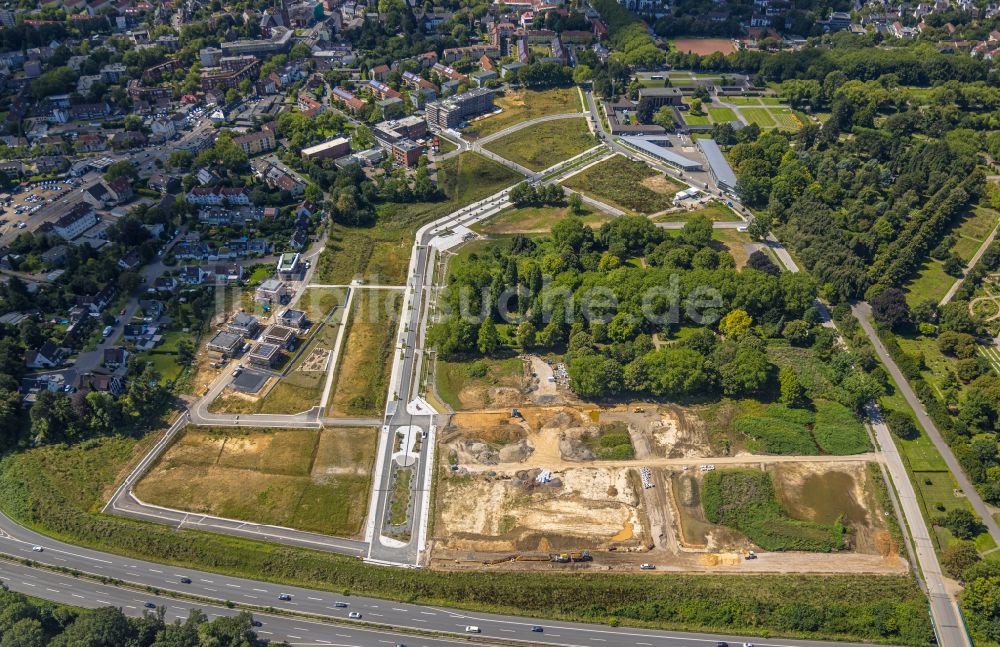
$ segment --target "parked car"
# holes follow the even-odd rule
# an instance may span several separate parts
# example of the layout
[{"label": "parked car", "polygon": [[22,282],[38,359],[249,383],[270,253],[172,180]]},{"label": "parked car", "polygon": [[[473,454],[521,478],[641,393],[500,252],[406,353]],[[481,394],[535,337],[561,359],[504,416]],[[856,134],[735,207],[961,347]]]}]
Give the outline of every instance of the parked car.
[{"label": "parked car", "polygon": [[655,565],[648,563],[644,563],[640,565],[640,569],[643,570],[655,570]]}]

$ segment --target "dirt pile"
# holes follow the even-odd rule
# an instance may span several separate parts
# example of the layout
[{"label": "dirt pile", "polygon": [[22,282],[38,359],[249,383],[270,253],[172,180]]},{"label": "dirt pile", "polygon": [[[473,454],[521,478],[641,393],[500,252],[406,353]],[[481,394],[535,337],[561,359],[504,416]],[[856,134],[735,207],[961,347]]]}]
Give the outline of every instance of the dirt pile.
[{"label": "dirt pile", "polygon": [[526,440],[522,439],[514,443],[503,447],[498,451],[499,461],[503,463],[511,463],[523,461],[535,450]]}]

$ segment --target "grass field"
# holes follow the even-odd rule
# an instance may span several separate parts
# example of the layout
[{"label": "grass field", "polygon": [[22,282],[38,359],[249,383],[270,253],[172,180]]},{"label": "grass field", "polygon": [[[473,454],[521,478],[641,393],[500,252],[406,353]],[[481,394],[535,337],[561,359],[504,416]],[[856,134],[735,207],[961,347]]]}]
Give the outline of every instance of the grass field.
[{"label": "grass field", "polygon": [[502,157],[534,171],[541,171],[569,158],[573,157],[594,146],[596,141],[583,118],[574,118],[542,122],[524,128],[483,146],[488,150]]},{"label": "grass field", "polygon": [[[295,307],[304,312],[308,320],[312,322],[324,322],[330,316],[335,306],[345,303],[347,296],[347,288],[308,288],[303,291]],[[335,318],[339,321],[339,314],[333,313]]]},{"label": "grass field", "polygon": [[773,128],[777,125],[771,115],[770,111],[765,108],[745,108],[740,111],[748,122],[755,124],[762,128]]},{"label": "grass field", "polygon": [[703,208],[687,211],[683,211],[665,214],[656,217],[653,221],[662,222],[684,222],[696,216],[703,216],[714,222],[730,222],[739,220],[739,216],[727,206],[717,201],[713,201]]},{"label": "grass field", "polygon": [[614,156],[567,179],[563,183],[566,187],[579,191],[596,199],[628,212],[637,213],[655,213],[671,207],[673,195],[685,186],[655,171],[643,163],[631,161],[619,155]]},{"label": "grass field", "polygon": [[955,282],[956,278],[948,274],[944,270],[943,263],[935,259],[927,258],[914,277],[906,287],[906,300],[911,307],[925,300],[931,300],[937,303],[944,297],[951,285]]},{"label": "grass field", "polygon": [[753,405],[744,402],[744,413],[733,421],[735,429],[750,439],[748,446],[752,451],[770,454],[801,455],[827,454],[836,455],[846,455],[862,453],[870,450],[870,444],[863,426],[849,409],[835,402],[816,400],[815,411],[801,408],[792,409],[781,405]]},{"label": "grass field", "polygon": [[726,252],[733,256],[737,268],[741,268],[745,266],[751,252],[749,247],[753,246],[753,241],[746,232],[740,232],[735,229],[713,229],[713,239],[719,249],[724,248]]},{"label": "grass field", "polygon": [[521,176],[502,165],[473,152],[467,152],[439,163],[438,185],[447,198],[438,202],[388,203],[379,206],[377,225],[367,228],[350,228],[335,224],[331,226],[326,248],[319,257],[316,281],[327,284],[348,284],[358,274],[370,282],[397,285],[404,285],[415,230],[422,224],[442,217],[470,203],[488,196],[521,180]]},{"label": "grass field", "polygon": [[731,97],[724,97],[723,100],[727,103],[739,106],[759,106],[764,105],[759,97],[749,97],[733,96]]},{"label": "grass field", "polygon": [[149,503],[195,512],[340,536],[352,536],[361,532],[366,510],[371,468],[374,460],[377,435],[373,428],[344,428],[279,430],[199,428],[188,428],[136,486],[136,496]]},{"label": "grass field", "polygon": [[[997,211],[980,205],[965,213],[962,217],[948,232],[957,238],[949,251],[955,254],[965,262],[969,261],[994,229],[1000,216]],[[925,300],[940,301],[958,278],[944,272],[944,265],[941,261],[927,257],[917,273],[906,287],[908,305],[913,306]]]},{"label": "grass field", "polygon": [[333,416],[376,416],[381,414],[388,386],[388,378],[393,358],[394,341],[400,314],[402,292],[395,290],[360,290],[355,297],[348,323],[349,327],[339,359],[329,410]]},{"label": "grass field", "polygon": [[689,125],[695,126],[704,125],[712,125],[712,118],[707,114],[700,115],[694,114],[690,111],[682,112],[682,119]]},{"label": "grass field", "polygon": [[577,215],[570,214],[569,207],[547,207],[530,207],[510,209],[472,227],[476,231],[488,234],[507,234],[522,233],[539,234],[548,233],[556,222],[566,217],[578,217],[585,224],[592,227],[598,227],[602,224],[611,220],[614,216],[593,210],[585,206],[582,212]]},{"label": "grass field", "polygon": [[474,120],[463,132],[464,137],[474,139],[494,133],[524,121],[551,114],[578,112],[582,110],[578,89],[574,86],[566,88],[556,88],[538,91],[534,90],[510,91],[503,96],[497,97],[495,102],[502,112]]},{"label": "grass field", "polygon": [[172,565],[284,584],[433,605],[442,605],[483,612],[510,613],[565,620],[606,622],[613,617],[622,625],[760,635],[804,636],[804,631],[788,628],[788,609],[797,609],[818,622],[812,634],[858,642],[875,641],[918,646],[928,644],[932,635],[924,597],[912,576],[698,575],[638,578],[631,574],[565,573],[442,572],[429,569],[390,569],[366,564],[356,558],[230,537],[186,528],[182,530],[110,515],[92,514],[115,484],[115,476],[127,472],[129,463],[145,453],[144,447],[136,447],[133,439],[105,439],[70,447],[51,446],[9,453],[0,460],[0,508],[15,520],[46,534],[91,548]]},{"label": "grass field", "polygon": [[707,111],[713,122],[718,123],[739,121],[734,110],[730,108],[714,107],[709,107]]},{"label": "grass field", "polygon": [[[319,350],[332,351],[339,328],[337,324],[327,323],[309,339],[305,348],[298,356],[285,377],[281,378],[275,386],[260,400],[259,413],[283,414],[292,414],[306,411],[319,404],[326,377],[326,370],[302,370],[303,364],[313,352]],[[327,368],[325,363],[322,368]]]}]

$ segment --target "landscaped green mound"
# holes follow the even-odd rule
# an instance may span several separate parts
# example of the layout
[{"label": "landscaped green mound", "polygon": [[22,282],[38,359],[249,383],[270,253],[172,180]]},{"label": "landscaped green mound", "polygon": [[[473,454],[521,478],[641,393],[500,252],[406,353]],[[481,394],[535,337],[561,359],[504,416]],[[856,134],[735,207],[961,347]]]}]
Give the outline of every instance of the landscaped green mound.
[{"label": "landscaped green mound", "polygon": [[743,533],[755,544],[763,549],[775,551],[796,550],[818,552],[828,552],[840,549],[843,545],[845,528],[839,523],[829,525],[792,519],[785,514],[778,503],[771,478],[766,472],[748,469],[731,469],[710,472],[705,475],[703,484],[702,501],[706,519],[712,523],[728,526]]}]

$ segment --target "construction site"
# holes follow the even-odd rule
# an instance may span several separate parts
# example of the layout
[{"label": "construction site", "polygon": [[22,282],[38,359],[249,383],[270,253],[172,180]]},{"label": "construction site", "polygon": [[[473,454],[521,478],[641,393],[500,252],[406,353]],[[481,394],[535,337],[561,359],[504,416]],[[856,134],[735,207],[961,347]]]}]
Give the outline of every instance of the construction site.
[{"label": "construction site", "polygon": [[[878,454],[872,453],[844,456],[786,456],[749,454],[736,443],[722,443],[711,437],[704,411],[672,405],[643,404],[604,408],[580,404],[536,404],[526,397],[526,405],[498,410],[458,411],[438,433],[438,474],[430,535],[433,547],[431,567],[452,570],[595,570],[661,572],[904,573],[908,569],[892,510],[888,508]],[[737,469],[766,473],[773,485],[774,507],[787,528],[835,527],[843,530],[843,540],[834,551],[764,550],[737,528],[708,521],[702,503],[703,480],[709,472]]]}]

